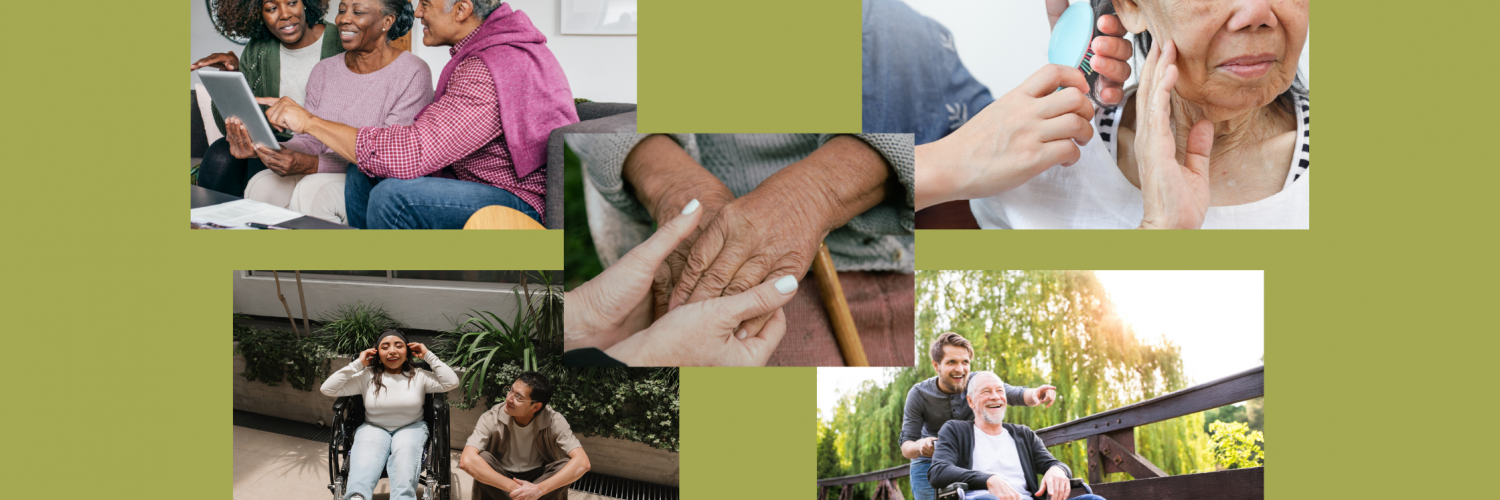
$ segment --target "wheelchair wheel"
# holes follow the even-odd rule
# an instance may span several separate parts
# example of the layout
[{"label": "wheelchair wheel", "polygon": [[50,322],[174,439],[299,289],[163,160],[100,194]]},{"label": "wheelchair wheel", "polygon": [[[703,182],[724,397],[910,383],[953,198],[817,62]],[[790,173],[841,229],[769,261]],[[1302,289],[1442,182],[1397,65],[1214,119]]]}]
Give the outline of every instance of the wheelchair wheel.
[{"label": "wheelchair wheel", "polygon": [[459,500],[463,499],[460,482],[454,481],[449,485],[441,485],[438,480],[430,478],[424,481],[425,491],[422,498],[425,500]]}]

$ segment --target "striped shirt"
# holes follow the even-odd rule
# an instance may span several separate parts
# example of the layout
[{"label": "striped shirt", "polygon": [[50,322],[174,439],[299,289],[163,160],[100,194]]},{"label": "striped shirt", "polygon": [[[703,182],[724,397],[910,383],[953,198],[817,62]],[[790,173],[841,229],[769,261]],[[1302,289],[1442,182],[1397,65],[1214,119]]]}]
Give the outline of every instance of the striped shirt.
[{"label": "striped shirt", "polygon": [[[450,178],[495,186],[518,196],[545,219],[545,197],[546,167],[540,168],[523,178],[518,178],[501,128],[499,103],[493,78],[485,64],[478,57],[470,57],[459,62],[450,79],[445,93],[420,113],[411,125],[359,128],[356,140],[356,163],[364,173],[376,177],[410,179],[426,176]],[[450,49],[450,55],[456,54],[470,38],[466,38]]]}]

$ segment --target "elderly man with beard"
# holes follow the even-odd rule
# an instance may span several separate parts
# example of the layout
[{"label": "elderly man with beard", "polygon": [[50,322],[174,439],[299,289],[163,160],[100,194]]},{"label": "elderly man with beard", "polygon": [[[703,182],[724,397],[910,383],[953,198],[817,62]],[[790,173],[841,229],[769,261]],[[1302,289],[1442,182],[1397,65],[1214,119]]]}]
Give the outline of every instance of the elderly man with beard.
[{"label": "elderly man with beard", "polygon": [[[967,403],[977,417],[973,422],[951,420],[941,428],[929,475],[931,484],[935,489],[962,482],[969,488],[964,500],[1017,500],[1031,497],[1065,500],[1070,493],[1071,470],[1063,463],[1052,456],[1040,438],[1029,427],[1003,422],[1008,405],[1005,385],[994,372],[980,371],[971,375],[967,389]],[[1090,494],[1077,497],[1082,500],[1105,500],[1098,496]],[[1036,476],[1046,471],[1039,483]]]},{"label": "elderly man with beard", "polygon": [[[934,500],[937,491],[928,485],[928,474],[940,428],[950,420],[974,421],[974,413],[964,399],[973,352],[971,343],[960,335],[950,332],[941,335],[932,343],[929,353],[937,375],[913,386],[906,398],[900,448],[904,457],[912,460],[911,474],[914,500]],[[1031,406],[1042,404],[1049,406],[1055,401],[1055,388],[1048,384],[1035,389],[1021,387],[1005,386],[1004,393],[1008,404]]]}]

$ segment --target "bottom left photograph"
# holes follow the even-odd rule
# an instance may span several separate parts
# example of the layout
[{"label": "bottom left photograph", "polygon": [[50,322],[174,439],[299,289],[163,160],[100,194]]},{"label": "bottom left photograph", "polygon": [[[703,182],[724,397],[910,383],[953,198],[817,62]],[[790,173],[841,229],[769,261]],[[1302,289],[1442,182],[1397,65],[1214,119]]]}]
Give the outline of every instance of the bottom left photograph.
[{"label": "bottom left photograph", "polygon": [[233,486],[235,500],[576,499],[677,499],[679,479],[679,372],[677,368],[566,368],[562,364],[563,272],[546,270],[461,271],[233,271]]}]

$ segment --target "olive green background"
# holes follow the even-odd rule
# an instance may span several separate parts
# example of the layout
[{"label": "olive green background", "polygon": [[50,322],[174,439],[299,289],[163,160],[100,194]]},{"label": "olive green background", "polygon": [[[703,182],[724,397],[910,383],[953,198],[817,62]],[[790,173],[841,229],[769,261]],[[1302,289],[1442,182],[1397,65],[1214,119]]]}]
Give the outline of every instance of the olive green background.
[{"label": "olive green background", "polygon": [[[1490,51],[1497,8],[1492,2],[1316,2],[1318,178],[1311,231],[1154,233],[1116,232],[919,232],[918,266],[923,269],[1265,269],[1268,384],[1269,499],[1483,495],[1497,461],[1489,424],[1495,420],[1496,286],[1495,105],[1487,84],[1497,77]],[[2,308],[12,377],[3,387],[7,497],[226,498],[231,494],[229,322],[231,270],[244,268],[485,269],[558,268],[563,235],[555,232],[190,232],[183,224],[186,139],[182,109],[189,9],[203,9],[200,1],[162,5],[86,0],[58,10],[50,4],[15,5],[0,56],[0,146],[0,201],[5,207]],[[642,125],[669,131],[811,131],[855,130],[858,122],[857,8],[854,2],[702,2],[652,0],[640,39]],[[813,494],[813,369],[690,369],[683,378],[682,498],[807,498]],[[774,40],[803,40],[771,59],[725,57]],[[739,79],[776,74],[776,80],[738,87],[705,59],[734,59]],[[743,23],[737,29],[705,28],[704,16]],[[693,108],[714,113],[718,124],[701,123]],[[834,8],[849,10],[848,22],[825,17]],[[700,33],[696,40],[672,39],[673,33]]]}]

